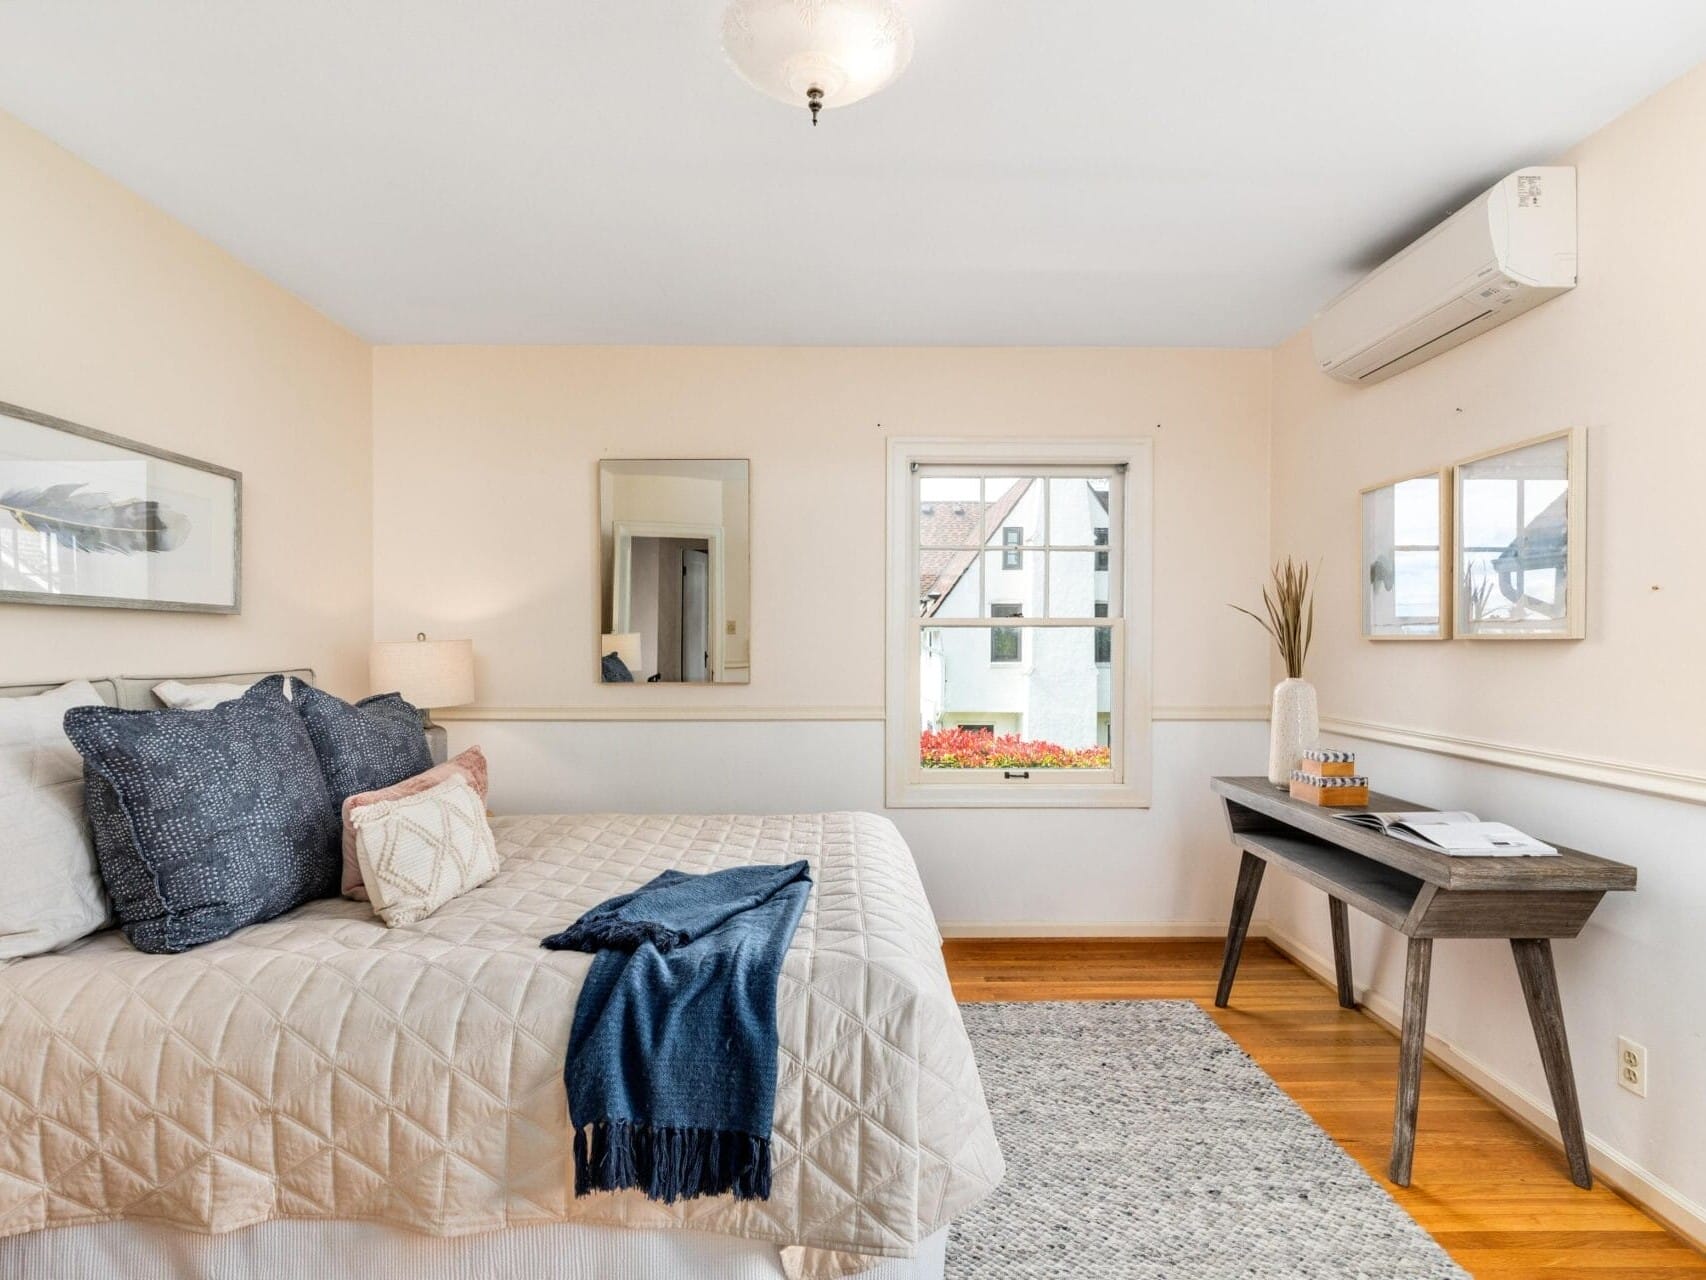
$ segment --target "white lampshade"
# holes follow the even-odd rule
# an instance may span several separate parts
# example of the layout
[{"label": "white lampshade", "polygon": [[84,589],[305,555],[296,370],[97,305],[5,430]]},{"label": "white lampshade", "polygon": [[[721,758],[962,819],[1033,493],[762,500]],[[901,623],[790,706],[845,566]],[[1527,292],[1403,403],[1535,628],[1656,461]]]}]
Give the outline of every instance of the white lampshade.
[{"label": "white lampshade", "polygon": [[407,701],[420,708],[450,707],[472,703],[475,695],[472,641],[466,640],[431,641],[421,638],[413,641],[373,644],[370,658],[370,682],[375,693],[398,692]]},{"label": "white lampshade", "polygon": [[906,67],[913,52],[913,34],[899,0],[731,0],[723,18],[723,49],[735,69],[753,87],[784,102],[805,107],[812,90],[821,91],[821,106],[830,109],[859,101],[892,83]]},{"label": "white lampshade", "polygon": [[602,635],[600,657],[615,653],[632,674],[638,675],[642,665],[642,634],[631,633],[606,633]]}]

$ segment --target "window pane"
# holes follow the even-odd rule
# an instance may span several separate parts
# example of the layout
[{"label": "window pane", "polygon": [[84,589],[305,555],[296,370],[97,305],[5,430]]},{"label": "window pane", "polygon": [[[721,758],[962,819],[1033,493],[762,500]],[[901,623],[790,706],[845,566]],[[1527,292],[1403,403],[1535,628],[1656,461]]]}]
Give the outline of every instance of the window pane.
[{"label": "window pane", "polygon": [[1049,535],[1047,540],[1050,545],[1088,546],[1094,543],[1093,530],[1099,526],[1105,528],[1109,520],[1109,481],[1106,477],[1088,478],[1051,477],[1049,481]]},{"label": "window pane", "polygon": [[1045,553],[1048,557],[1048,616],[1059,618],[1086,618],[1096,616],[1093,605],[1099,600],[1107,601],[1107,574],[1095,572],[1094,564],[1097,553],[1088,551],[1050,552]]},{"label": "window pane", "polygon": [[966,547],[978,545],[982,540],[982,523],[981,480],[977,477],[952,477],[926,476],[919,479],[919,546],[924,547]]},{"label": "window pane", "polygon": [[980,614],[981,557],[974,548],[961,551],[920,551],[919,611],[921,616],[974,617]]},{"label": "window pane", "polygon": [[[1099,665],[1108,665],[1111,661],[1112,645],[1111,647],[1112,632],[1111,628],[1097,628],[1094,633],[1094,660]],[[1104,618],[1109,617],[1109,607],[1107,601],[1098,601],[1095,606],[1095,617]]]},{"label": "window pane", "polygon": [[[1112,725],[1111,677],[1107,667],[1097,667],[1097,628],[1046,628],[1021,625],[1012,627],[924,628],[921,633],[920,667],[921,729],[919,761],[927,768],[1058,769],[1110,768]],[[1022,660],[1016,664],[990,661],[1006,633],[1015,637]]]},{"label": "window pane", "polygon": [[1042,485],[1039,479],[1008,477],[989,477],[984,480],[984,540],[989,545],[1002,545],[1004,530],[1012,528],[1020,531],[1020,544],[1029,546],[1039,544],[1043,538]]},{"label": "window pane", "polygon": [[[1018,567],[1010,567],[1014,554],[1011,550],[988,550],[983,557],[986,592],[987,616],[1017,616],[1040,617],[1044,614],[1042,591],[1043,553],[1035,550],[1026,550],[1018,553]],[[1017,615],[995,613],[994,604],[1016,604],[1023,611]]]},{"label": "window pane", "polygon": [[[1022,659],[1022,632],[1019,628],[1007,627],[994,627],[989,629],[991,663],[1019,663]],[[990,608],[991,616],[1016,618],[1024,616],[1020,605],[1012,603],[991,603]]]}]

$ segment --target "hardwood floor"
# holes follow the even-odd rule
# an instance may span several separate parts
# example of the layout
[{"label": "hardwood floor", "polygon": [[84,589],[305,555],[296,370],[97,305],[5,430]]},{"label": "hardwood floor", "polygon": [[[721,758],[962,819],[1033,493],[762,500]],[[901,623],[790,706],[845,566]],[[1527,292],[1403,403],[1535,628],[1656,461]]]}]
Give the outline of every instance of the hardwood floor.
[{"label": "hardwood floor", "polygon": [[1264,941],[1247,944],[1228,1010],[1211,1007],[1222,952],[1219,939],[949,940],[944,950],[956,993],[962,1001],[1193,999],[1474,1276],[1486,1280],[1670,1280],[1684,1276],[1706,1277],[1706,1258],[1603,1184],[1585,1192],[1571,1185],[1563,1155],[1429,1061],[1424,1070],[1413,1185],[1401,1190],[1385,1180],[1397,1071],[1397,1039],[1368,1016],[1339,1008],[1333,992]]}]

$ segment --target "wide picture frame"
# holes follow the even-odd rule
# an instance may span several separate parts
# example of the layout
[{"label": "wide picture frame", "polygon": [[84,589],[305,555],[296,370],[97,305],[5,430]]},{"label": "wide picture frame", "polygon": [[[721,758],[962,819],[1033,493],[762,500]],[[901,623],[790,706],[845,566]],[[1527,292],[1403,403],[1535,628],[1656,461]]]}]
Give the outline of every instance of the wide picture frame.
[{"label": "wide picture frame", "polygon": [[1455,631],[1460,638],[1488,640],[1532,639],[1579,640],[1586,635],[1587,555],[1587,431],[1577,426],[1465,458],[1454,465]]},{"label": "wide picture frame", "polygon": [[0,402],[0,602],[228,614],[241,611],[241,473],[12,404]]}]

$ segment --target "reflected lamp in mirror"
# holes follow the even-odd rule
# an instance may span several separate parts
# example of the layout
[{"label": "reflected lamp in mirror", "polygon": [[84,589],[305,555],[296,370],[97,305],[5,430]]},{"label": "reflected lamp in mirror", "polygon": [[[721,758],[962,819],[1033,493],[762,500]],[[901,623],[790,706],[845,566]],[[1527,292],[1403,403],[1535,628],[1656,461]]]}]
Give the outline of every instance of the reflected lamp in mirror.
[{"label": "reflected lamp in mirror", "polygon": [[[749,463],[743,459],[632,459],[600,462],[601,629],[600,680],[612,684],[605,659],[614,651],[637,684],[746,683],[750,677]],[[634,637],[637,647],[625,653],[613,641]]]},{"label": "reflected lamp in mirror", "polygon": [[419,709],[434,763],[442,763],[447,757],[447,732],[431,720],[431,709],[471,704],[475,697],[472,641],[468,640],[431,641],[421,632],[414,641],[375,643],[370,652],[370,685],[373,693],[396,692]]},{"label": "reflected lamp in mirror", "polygon": [[640,633],[607,633],[602,636],[601,649],[601,673],[604,683],[633,683],[642,665],[642,639]]},{"label": "reflected lamp in mirror", "polygon": [[1361,559],[1362,633],[1367,639],[1445,639],[1450,635],[1451,563],[1444,538],[1449,526],[1450,485],[1448,471],[1430,471],[1363,489],[1361,493],[1362,551]]},{"label": "reflected lamp in mirror", "polygon": [[1586,433],[1576,428],[1479,455],[1455,465],[1455,547],[1456,635],[1479,639],[1582,639],[1585,634],[1586,548]]}]

